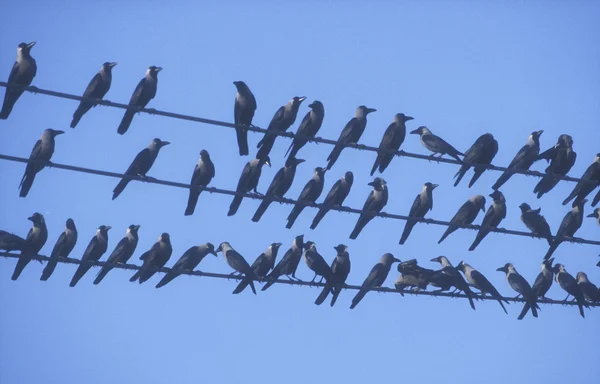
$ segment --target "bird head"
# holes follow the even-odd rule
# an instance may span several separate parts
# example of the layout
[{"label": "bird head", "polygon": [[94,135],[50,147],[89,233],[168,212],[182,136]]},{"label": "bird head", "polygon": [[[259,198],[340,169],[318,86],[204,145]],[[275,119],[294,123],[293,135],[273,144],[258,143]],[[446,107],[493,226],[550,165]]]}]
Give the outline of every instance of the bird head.
[{"label": "bird head", "polygon": [[315,174],[316,174],[322,177],[327,171],[327,168],[321,167],[316,167],[314,170]]},{"label": "bird head", "polygon": [[147,71],[148,74],[156,76],[155,75],[159,72],[163,70],[163,68],[161,67],[154,66],[150,66]]},{"label": "bird head", "polygon": [[281,247],[282,243],[273,243],[270,245],[273,251],[275,251],[279,249]]},{"label": "bird head", "polygon": [[514,266],[510,263],[506,263],[503,267],[497,268],[496,271],[501,271],[507,273],[508,273],[509,269],[510,269]]},{"label": "bird head", "polygon": [[115,62],[104,62],[102,65],[101,69],[105,71],[110,71],[113,67],[117,65],[117,63]]},{"label": "bird head", "polygon": [[233,83],[238,91],[243,91],[248,89],[247,85],[242,81],[234,81]]},{"label": "bird head", "polygon": [[44,218],[41,214],[36,212],[31,216],[27,218],[28,220],[32,221],[32,223],[36,224],[40,224],[44,222]]},{"label": "bird head", "polygon": [[110,229],[113,228],[110,226],[102,225],[98,227],[98,232],[100,233],[107,234]]},{"label": "bird head", "polygon": [[205,245],[208,252],[216,257],[218,257],[217,251],[215,249],[213,244],[209,242],[208,241]]},{"label": "bird head", "polygon": [[520,208],[522,213],[524,213],[531,210],[531,206],[530,205],[526,203],[522,203],[519,207]]},{"label": "bird head", "polygon": [[344,178],[349,185],[351,186],[353,184],[354,178],[353,173],[350,171],[348,171],[344,173]]},{"label": "bird head", "polygon": [[498,190],[494,190],[489,196],[493,198],[495,202],[496,201],[502,200],[504,199],[504,195]]},{"label": "bird head", "polygon": [[159,236],[159,241],[167,243],[170,243],[170,235],[167,233],[162,233],[160,237]]},{"label": "bird head", "polygon": [[593,212],[590,214],[586,216],[588,217],[599,218],[600,214],[600,208],[595,208]]},{"label": "bird head", "polygon": [[565,269],[564,265],[558,263],[554,265],[553,269],[552,269],[554,273],[558,273],[562,271],[565,271]]},{"label": "bird head", "polygon": [[542,269],[547,269],[551,271],[552,271],[552,265],[555,259],[554,258],[550,258],[546,260],[543,260],[542,263]]},{"label": "bird head", "polygon": [[307,106],[316,112],[324,112],[324,107],[322,103],[320,101],[316,100],[314,101]]},{"label": "bird head", "polygon": [[259,159],[260,163],[264,164],[270,167],[271,167],[271,160],[269,156],[268,155],[264,155]]},{"label": "bird head", "polygon": [[316,245],[313,241],[308,241],[304,242],[303,248],[306,250],[313,249],[317,246]]},{"label": "bird head", "polygon": [[413,120],[414,118],[410,116],[407,116],[403,113],[399,113],[395,115],[394,120],[399,122],[404,123],[408,121]]},{"label": "bird head", "polygon": [[373,112],[376,112],[377,110],[373,108],[369,108],[364,105],[362,105],[357,108],[355,116],[358,117],[365,117],[369,114]]},{"label": "bird head", "polygon": [[204,149],[203,148],[200,152],[200,157],[203,161],[207,161],[210,160],[210,156],[208,152]]},{"label": "bird head", "polygon": [[294,167],[306,161],[307,160],[302,159],[298,159],[294,157],[295,158],[290,158],[285,162],[289,164],[286,164],[286,166],[294,166]]},{"label": "bird head", "polygon": [[347,251],[348,247],[347,246],[343,244],[340,244],[334,247],[334,249],[340,254],[341,254]]},{"label": "bird head", "polygon": [[587,282],[588,280],[587,274],[583,272],[578,272],[576,276],[576,278],[578,282],[582,281]]},{"label": "bird head", "polygon": [[535,140],[539,139],[539,138],[544,131],[545,130],[537,130],[539,131],[534,131],[532,132],[530,137]]},{"label": "bird head", "polygon": [[307,98],[303,96],[301,97],[295,96],[295,98],[294,96],[290,102],[293,106],[295,106],[299,107],[302,102]]},{"label": "bird head", "polygon": [[65,132],[61,130],[49,129],[48,129],[44,131],[47,132],[51,137],[55,137],[59,135],[64,134]]},{"label": "bird head", "polygon": [[484,196],[480,195],[475,195],[470,198],[470,199],[476,207],[484,212],[485,212],[485,210],[486,200]]},{"label": "bird head", "polygon": [[388,183],[382,178],[378,177],[376,177],[372,182],[368,183],[369,186],[373,186],[374,189],[379,189]]},{"label": "bird head", "polygon": [[230,244],[227,242],[222,242],[216,250],[216,252],[223,252],[223,248],[226,247],[230,247]]},{"label": "bird head", "polygon": [[167,141],[163,141],[158,138],[154,138],[152,142],[152,144],[159,148],[161,148],[165,146],[170,144],[171,143]]},{"label": "bird head", "polygon": [[383,255],[380,260],[380,263],[382,263],[390,265],[394,263],[395,262],[400,262],[400,260],[394,257],[393,254],[389,253],[387,253]]},{"label": "bird head", "polygon": [[127,230],[127,232],[133,234],[133,235],[137,234],[140,227],[140,225],[130,225]]},{"label": "bird head", "polygon": [[66,228],[70,230],[75,230],[76,227],[75,226],[74,220],[70,218],[68,218],[66,222]]},{"label": "bird head", "polygon": [[464,272],[465,268],[465,264],[466,265],[463,261],[460,261],[456,267],[457,270],[460,270]]},{"label": "bird head", "polygon": [[23,54],[29,54],[30,51],[33,46],[35,46],[36,42],[26,43],[22,42],[24,43],[20,43],[17,48],[18,54],[20,53]]},{"label": "bird head", "polygon": [[425,133],[430,133],[429,129],[425,126],[421,126],[416,129],[410,132],[410,134],[414,134],[421,135]]},{"label": "bird head", "polygon": [[438,187],[439,185],[437,184],[433,184],[429,182],[427,182],[424,184],[424,188],[431,191]]},{"label": "bird head", "polygon": [[578,208],[582,209],[584,205],[588,202],[588,199],[584,199],[577,203],[577,202],[575,199],[572,204],[572,208],[578,207]]}]

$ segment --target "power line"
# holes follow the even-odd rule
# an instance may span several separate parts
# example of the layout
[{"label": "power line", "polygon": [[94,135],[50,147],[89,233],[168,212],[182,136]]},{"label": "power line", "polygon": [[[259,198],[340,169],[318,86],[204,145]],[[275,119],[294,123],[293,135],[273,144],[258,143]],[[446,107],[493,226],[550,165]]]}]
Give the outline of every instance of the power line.
[{"label": "power line", "polygon": [[[123,178],[167,186],[188,189],[192,187],[188,184],[158,179],[150,177],[143,177],[74,166],[56,163],[51,162],[49,166],[47,162],[0,154],[0,160],[6,160],[15,162],[43,164],[51,167],[73,171],[109,177],[119,178]],[[352,213],[356,214],[367,213],[373,214],[373,212],[342,206],[329,206],[322,203],[309,203],[286,198],[269,197],[268,199],[277,202],[292,205],[297,204],[314,208],[327,208],[334,211]],[[381,212],[373,215],[377,217],[406,221],[409,220],[429,224],[444,226],[450,226],[449,222],[427,218],[421,219],[408,217],[403,215]],[[267,199],[265,196],[253,193],[242,193],[230,190],[208,187],[194,186],[194,188],[211,193],[221,194],[233,196],[242,196],[246,198],[261,200]],[[493,228],[489,227],[490,232],[541,239],[546,240],[546,238],[540,237],[531,233],[501,228]],[[587,239],[566,237],[563,241],[568,242],[581,244],[600,245],[600,241],[589,240]],[[452,225],[452,227],[475,230],[479,230],[481,225]]]}]

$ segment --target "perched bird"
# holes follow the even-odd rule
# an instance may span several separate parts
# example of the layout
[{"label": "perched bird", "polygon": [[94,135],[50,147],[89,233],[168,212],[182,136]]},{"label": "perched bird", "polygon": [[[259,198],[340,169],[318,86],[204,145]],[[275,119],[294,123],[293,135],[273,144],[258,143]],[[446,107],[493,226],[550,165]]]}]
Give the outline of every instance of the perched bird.
[{"label": "perched bird", "polygon": [[304,117],[285,155],[290,159],[295,158],[298,152],[310,139],[314,138],[320,129],[324,118],[324,105],[319,101],[316,100],[307,106],[311,109]]},{"label": "perched bird", "polygon": [[45,282],[51,276],[56,267],[59,258],[67,258],[76,244],[78,235],[74,221],[70,217],[66,222],[65,230],[59,237],[53,249],[48,262],[42,273],[40,280]]},{"label": "perched bird", "polygon": [[26,240],[21,237],[5,231],[0,230],[0,249],[9,252],[15,250],[21,251],[25,246],[26,242],[24,241]]},{"label": "perched bird", "polygon": [[579,286],[581,291],[586,299],[590,302],[595,303],[600,302],[600,291],[596,285],[589,281],[587,275],[583,272],[578,272],[576,276],[578,286]]},{"label": "perched bird", "polygon": [[36,256],[47,241],[48,234],[44,216],[37,212],[27,219],[33,222],[33,224],[25,240],[25,244],[19,256],[19,259],[12,275],[11,280],[17,280],[23,270],[32,259],[32,257]]},{"label": "perched bird", "polygon": [[459,155],[465,155],[456,149],[451,145],[441,138],[435,135],[425,126],[420,126],[420,127],[410,132],[410,134],[416,134],[420,135],[420,140],[422,145],[427,149],[432,152],[433,152],[432,157],[439,153],[439,158],[446,154],[460,162],[462,162]]},{"label": "perched bird", "polygon": [[521,220],[531,232],[535,235],[546,239],[549,245],[552,245],[553,238],[551,232],[549,225],[544,217],[540,214],[541,208],[536,209],[532,209],[527,203],[522,203],[519,207],[521,210]]},{"label": "perched bird", "polygon": [[347,171],[342,178],[336,181],[325,198],[323,204],[326,207],[319,208],[319,210],[312,222],[310,228],[314,230],[322,219],[331,208],[341,206],[350,192],[354,179],[352,171]]},{"label": "perched bird", "polygon": [[279,133],[282,133],[288,130],[295,122],[300,105],[307,97],[293,97],[287,104],[279,108],[273,117],[267,129],[267,131],[257,145],[258,150],[256,158],[264,158],[269,155],[270,152]]},{"label": "perched bird", "polygon": [[352,144],[357,144],[365,130],[367,122],[367,115],[378,110],[371,108],[362,105],[357,108],[355,115],[344,127],[338,139],[336,144],[329,155],[327,159],[328,162],[327,169],[331,169],[337,160],[344,148]]},{"label": "perched bird", "polygon": [[344,244],[340,244],[334,248],[337,252],[336,258],[333,261],[330,268],[331,270],[331,275],[322,291],[315,301],[316,306],[322,304],[330,292],[332,293],[332,297],[330,306],[334,306],[337,299],[341,291],[350,272],[351,264],[349,257],[349,253],[347,251],[348,247]]},{"label": "perched bird", "polygon": [[557,262],[554,266],[555,277],[554,275],[555,280],[560,286],[564,290],[568,293],[566,300],[567,300],[569,296],[573,296],[577,303],[581,317],[585,318],[584,307],[589,308],[585,300],[584,294],[578,284],[576,279],[566,271],[565,266]]},{"label": "perched bird", "polygon": [[478,215],[480,210],[485,213],[485,208],[486,200],[484,196],[480,195],[474,195],[465,202],[451,220],[450,224],[438,242],[439,245],[445,238],[457,230],[461,226],[471,225]]},{"label": "perched bird", "polygon": [[209,154],[206,150],[202,149],[200,153],[200,157],[194,169],[190,183],[191,188],[190,188],[187,206],[185,212],[185,217],[193,214],[200,194],[203,190],[195,187],[206,187],[215,176],[215,168]]},{"label": "perched bird", "polygon": [[595,218],[598,225],[600,225],[600,208],[595,208],[592,214],[587,215],[588,218]]},{"label": "perched bird", "polygon": [[[551,287],[553,282],[554,273],[552,265],[554,261],[554,258],[550,258],[550,259],[542,261],[541,267],[541,271],[536,278],[532,287],[534,294],[535,292],[536,297],[544,299],[546,294]],[[523,313],[523,317],[527,312]]]},{"label": "perched bird", "polygon": [[29,157],[29,160],[37,161],[34,163],[27,163],[26,168],[19,187],[20,190],[19,197],[26,197],[34,181],[36,174],[42,170],[46,166],[51,164],[50,160],[54,152],[55,146],[55,137],[64,133],[64,131],[50,129],[46,129],[40,138],[35,144]]},{"label": "perched bird", "polygon": [[483,295],[489,293],[492,297],[496,299],[501,306],[505,313],[507,314],[507,311],[503,303],[503,301],[509,304],[509,302],[503,298],[501,294],[497,290],[482,273],[472,267],[468,264],[462,261],[457,265],[456,269],[463,272],[468,283],[475,288],[480,290]]},{"label": "perched bird", "polygon": [[536,159],[536,161],[543,159],[550,163],[545,170],[546,174],[538,183],[534,189],[538,199],[555,187],[560,180],[553,175],[565,176],[570,171],[576,160],[577,155],[573,148],[573,138],[569,135],[564,134],[559,136],[557,144],[553,147],[540,154]]},{"label": "perched bird", "polygon": [[581,226],[583,222],[584,212],[584,206],[588,199],[584,199],[577,204],[574,202],[572,208],[564,217],[549,249],[544,258],[546,260],[551,257],[554,252],[557,248],[567,237],[572,238],[577,231]]},{"label": "perched bird", "polygon": [[351,239],[356,239],[362,230],[386,205],[388,201],[388,190],[386,181],[383,178],[377,177],[371,182],[367,184],[373,187],[373,188],[363,206],[362,212],[352,232],[349,237]]},{"label": "perched bird", "polygon": [[[433,199],[432,192],[439,185],[428,182],[424,184],[421,192],[416,197],[411,207],[409,214],[409,218],[423,219],[427,212],[433,209]],[[410,219],[406,221],[406,222],[399,244],[403,245],[408,238],[413,228],[418,222]]]},{"label": "perched bird", "polygon": [[130,225],[127,230],[125,236],[119,242],[108,258],[106,264],[102,266],[93,283],[95,285],[99,284],[107,274],[112,269],[114,264],[126,264],[136,250],[138,242],[138,231],[141,225]]},{"label": "perched bird", "polygon": [[406,136],[406,122],[414,119],[413,117],[404,115],[402,112],[395,115],[393,120],[386,130],[378,147],[378,153],[370,174],[372,177],[378,168],[380,173],[383,173],[395,156],[395,152],[397,152],[404,141]]},{"label": "perched bird", "polygon": [[[88,85],[83,95],[83,98],[87,98],[101,100],[110,89],[112,80],[112,68],[118,64],[115,62],[104,62],[102,65],[98,73],[93,78]],[[75,112],[74,112],[72,121],[70,125],[71,128],[75,128],[82,117],[86,113],[93,107],[94,107],[98,104],[94,102],[81,100],[79,105]]]},{"label": "perched bird", "polygon": [[454,186],[458,185],[468,170],[472,167],[474,168],[474,173],[472,178],[469,183],[469,189],[476,182],[486,169],[486,166],[491,164],[498,151],[498,143],[491,133],[487,133],[480,136],[470,148],[465,153],[463,160],[464,163],[454,177],[456,179]]},{"label": "perched bird", "polygon": [[109,226],[101,225],[98,229],[94,237],[90,241],[82,257],[81,261],[69,285],[70,287],[74,287],[78,282],[92,266],[92,262],[97,262],[107,250],[108,240],[108,231],[112,228]]},{"label": "perched bird", "polygon": [[146,281],[162,268],[163,268],[170,258],[172,254],[172,246],[170,240],[170,235],[167,233],[162,233],[158,240],[153,245],[150,250],[141,255],[139,259],[144,261],[141,267],[129,280],[131,282],[139,281],[140,284]]},{"label": "perched bird", "polygon": [[527,143],[521,148],[508,166],[509,170],[504,171],[503,173],[492,187],[495,190],[499,189],[502,185],[510,179],[514,173],[512,170],[528,170],[539,155],[540,147],[539,138],[543,131],[543,130],[532,132],[528,139]]},{"label": "perched bird", "polygon": [[122,135],[128,130],[135,114],[140,109],[145,108],[149,101],[155,97],[157,90],[158,74],[163,68],[154,66],[150,66],[146,71],[145,76],[138,84],[129,101],[129,106],[124,115],[118,128],[117,132]]},{"label": "perched bird", "polygon": [[244,276],[243,281],[250,285],[252,291],[256,296],[256,290],[254,284],[254,280],[258,280],[258,278],[251,267],[244,258],[241,254],[234,250],[228,242],[221,243],[216,252],[222,252],[223,255],[228,265],[235,271]]},{"label": "perched bird", "polygon": [[324,178],[327,168],[317,167],[314,171],[313,177],[306,183],[300,194],[294,207],[287,218],[288,224],[287,222],[286,228],[291,229],[297,218],[306,206],[300,203],[315,203],[322,193],[324,185]]},{"label": "perched bird", "polygon": [[[578,182],[568,197],[564,200],[562,204],[565,205],[575,198],[575,203],[579,202],[589,195],[600,183],[600,153],[597,153],[591,165],[589,166],[581,177],[581,181]],[[598,196],[595,197],[593,202],[597,202]]]},{"label": "perched bird", "polygon": [[[236,189],[236,193],[248,193],[252,191],[259,194],[256,189],[260,178],[263,165],[271,166],[270,162],[270,158],[267,156],[263,158],[257,158],[249,161],[245,166],[238,182]],[[228,212],[228,216],[234,215],[237,211],[243,199],[243,196],[236,195],[233,199]]]},{"label": "perched bird", "polygon": [[[265,252],[261,253],[253,263],[251,267],[255,275],[260,279],[264,279],[267,275],[271,269],[273,269],[275,265],[275,261],[277,257],[278,251],[282,243],[272,243]],[[233,292],[233,294],[237,294],[241,292],[249,285],[249,281],[245,280],[242,280]]]},{"label": "perched bird", "polygon": [[213,254],[214,256],[218,256],[213,244],[208,243],[198,246],[194,246],[188,249],[168,272],[164,276],[156,286],[157,289],[164,286],[180,275],[185,272],[192,272],[199,264],[203,259],[203,258],[209,254]]},{"label": "perched bird", "polygon": [[464,292],[468,299],[470,305],[473,310],[475,310],[475,306],[473,300],[473,293],[467,283],[454,266],[450,262],[445,256],[440,256],[429,260],[433,262],[438,262],[442,267],[442,273],[450,277],[452,285],[459,290]]},{"label": "perched bird", "polygon": [[322,256],[319,254],[315,242],[309,241],[304,243],[304,258],[307,265],[315,274],[311,282],[314,282],[317,276],[321,276],[321,283],[324,278],[326,282],[331,278],[332,271],[330,267]]},{"label": "perched bird", "polygon": [[498,268],[497,271],[505,272],[507,281],[513,290],[522,295],[526,302],[518,319],[521,320],[527,312],[530,309],[534,317],[538,317],[537,311],[539,307],[537,304],[537,298],[536,294],[524,277],[519,274],[513,264],[506,262],[505,266]]},{"label": "perched bird", "polygon": [[235,128],[236,132],[238,147],[240,156],[244,156],[249,154],[247,129],[239,126],[244,126],[247,127],[252,126],[252,122],[257,106],[256,100],[253,94],[247,85],[242,81],[234,81],[233,83],[236,87],[237,91],[234,106],[234,122],[238,127]]},{"label": "perched bird", "polygon": [[504,195],[499,191],[495,189],[489,196],[493,198],[493,202],[484,216],[481,226],[472,245],[470,246],[469,251],[473,251],[479,244],[489,233],[492,228],[497,228],[500,223],[506,216],[506,201]]},{"label": "perched bird", "polygon": [[269,206],[273,202],[272,198],[283,198],[291,186],[295,177],[297,165],[305,162],[305,160],[293,158],[277,172],[267,190],[257,210],[252,218],[252,222],[258,222]]},{"label": "perched bird", "polygon": [[385,281],[394,262],[401,262],[390,253],[387,253],[382,256],[380,260],[372,269],[367,277],[362,284],[362,287],[353,299],[350,308],[351,309],[355,308],[368,292],[369,292],[370,288],[380,288]]},{"label": "perched bird", "polygon": [[269,281],[262,287],[262,291],[264,291],[270,287],[274,282],[274,280],[278,279],[283,275],[287,276],[290,280],[297,279],[295,275],[298,266],[302,256],[304,245],[304,235],[300,235],[295,237],[290,248],[283,257],[266,277]]},{"label": "perched bird", "polygon": [[[35,59],[32,57],[30,52],[32,47],[37,43],[33,42],[28,44],[24,43],[20,43],[17,48],[17,57],[9,75],[8,84],[23,87],[30,85],[37,72],[37,67]],[[0,113],[0,119],[7,119],[11,112],[17,100],[22,94],[24,90],[17,88],[7,87],[5,93],[3,104]]]},{"label": "perched bird", "polygon": [[161,148],[171,143],[167,141],[162,141],[156,137],[150,144],[149,146],[138,153],[126,171],[125,175],[117,185],[113,191],[113,195],[112,200],[116,199],[123,191],[132,179],[126,176],[137,176],[148,179],[146,175],[154,163]]},{"label": "perched bird", "polygon": [[[425,290],[430,283],[432,277],[437,273],[434,271],[429,269],[423,268],[419,266],[416,259],[412,259],[407,261],[399,263],[397,269],[400,275],[395,282],[395,288],[400,291],[400,295],[404,296],[403,290],[408,287],[412,287],[412,290],[417,291],[421,289]],[[448,281],[443,285],[443,290],[447,290],[452,287],[449,276],[441,273],[436,274]]]}]

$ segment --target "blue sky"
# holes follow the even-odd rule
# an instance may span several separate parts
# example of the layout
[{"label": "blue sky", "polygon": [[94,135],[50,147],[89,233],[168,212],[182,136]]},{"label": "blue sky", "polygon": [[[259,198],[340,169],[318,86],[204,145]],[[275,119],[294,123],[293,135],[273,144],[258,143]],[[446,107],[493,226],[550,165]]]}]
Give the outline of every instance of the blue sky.
[{"label": "blue sky", "polygon": [[[579,158],[570,175],[580,176],[598,151],[600,61],[598,5],[591,2],[484,2],[335,2],[179,3],[133,2],[111,4],[11,2],[0,15],[0,78],[7,79],[19,42],[38,41],[32,52],[39,66],[33,85],[80,95],[104,61],[117,61],[107,99],[126,103],[148,65],[162,66],[157,95],[149,107],[228,121],[233,121],[234,80],[245,80],[258,100],[255,124],[266,127],[276,109],[294,96],[305,96],[294,131],[312,100],[322,100],[326,113],[320,136],[336,138],[359,104],[373,107],[362,143],[376,145],[396,112],[415,116],[408,129],[425,125],[464,152],[482,132],[492,132],[501,146],[494,163],[506,166],[533,130],[544,129],[542,148],[552,147],[560,133],[572,134]],[[76,267],[60,264],[48,282],[39,282],[43,266],[32,262],[15,283],[10,280],[15,260],[0,260],[0,382],[5,383],[238,382],[242,380],[297,383],[331,380],[343,382],[414,380],[456,382],[475,377],[485,383],[581,381],[600,376],[598,310],[587,312],[585,321],[573,307],[544,306],[538,319],[516,320],[521,306],[510,305],[507,317],[495,302],[478,302],[476,312],[463,300],[370,293],[355,310],[348,310],[353,292],[343,292],[335,308],[313,305],[318,290],[277,285],[265,292],[232,295],[234,281],[183,277],[156,291],[157,276],[144,285],[128,283],[131,272],[115,270],[98,287],[91,284],[97,270],[90,271],[74,289],[67,287]],[[195,216],[183,217],[188,191],[133,182],[117,200],[110,201],[116,179],[47,168],[39,174],[27,199],[19,198],[17,189],[25,165],[1,161],[0,228],[25,236],[31,223],[25,219],[37,210],[45,216],[50,236],[42,254],[49,254],[68,217],[75,219],[80,239],[71,256],[79,258],[99,225],[111,225],[109,252],[132,224],[141,224],[139,248],[132,261],[151,246],[162,232],[170,232],[174,248],[171,264],[191,245],[228,241],[251,262],[272,242],[283,242],[282,255],[296,235],[304,233],[330,262],[339,243],[348,244],[353,267],[348,282],[359,284],[382,254],[389,251],[402,260],[417,258],[423,266],[436,267],[427,260],[443,254],[456,264],[463,259],[484,273],[504,295],[514,295],[496,268],[510,261],[532,282],[548,244],[542,240],[490,234],[474,252],[467,252],[476,232],[459,230],[438,246],[444,227],[417,225],[405,246],[397,245],[404,222],[376,218],[355,241],[347,239],[358,217],[343,213],[329,213],[315,232],[308,229],[315,212],[307,208],[290,231],[284,228],[291,207],[273,204],[258,224],[249,221],[259,202],[245,200],[235,217],[226,217],[230,196],[201,194]],[[163,149],[149,176],[187,183],[201,148],[209,151],[216,167],[215,187],[234,189],[247,158],[237,156],[234,130],[139,114],[124,137],[115,133],[123,110],[99,107],[86,114],[74,131],[68,127],[77,102],[40,95],[24,94],[1,127],[0,153],[26,157],[45,127],[66,130],[58,139],[53,161],[118,172],[125,170],[135,155],[156,136],[173,144]],[[448,221],[464,201],[475,193],[488,195],[499,173],[487,171],[470,191],[466,183],[452,187],[456,166],[396,157],[384,174],[391,196],[385,211],[406,214],[424,182],[439,183],[430,217]],[[542,210],[554,233],[568,208],[560,204],[574,185],[562,182],[539,201],[531,191],[539,179],[515,175],[502,189],[509,204],[503,227],[523,230],[518,205],[524,201]],[[356,182],[345,204],[361,208],[368,194],[373,153],[345,150],[326,178],[326,190],[347,170],[353,170]],[[585,270],[593,282],[600,283],[597,247],[564,243],[554,255],[573,274]],[[300,165],[288,197],[296,198],[315,167],[324,165],[330,145],[307,145],[298,156],[309,161]],[[279,138],[272,152],[273,168],[265,169],[258,189],[264,192],[282,162],[290,140]],[[200,271],[229,272],[221,257],[203,260]],[[577,235],[598,240],[598,227],[588,218]],[[402,149],[425,154],[416,136],[408,136]],[[302,262],[297,276],[310,280],[312,274]],[[565,293],[554,285],[548,296],[561,300]],[[250,133],[251,155],[260,136]],[[397,275],[394,267],[385,285],[391,286]]]}]

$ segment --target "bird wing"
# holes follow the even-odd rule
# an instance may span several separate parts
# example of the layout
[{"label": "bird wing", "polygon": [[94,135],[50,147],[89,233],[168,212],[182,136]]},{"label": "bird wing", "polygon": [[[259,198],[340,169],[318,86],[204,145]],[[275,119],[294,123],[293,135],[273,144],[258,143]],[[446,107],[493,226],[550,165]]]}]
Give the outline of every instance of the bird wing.
[{"label": "bird wing", "polygon": [[481,225],[484,226],[493,226],[493,222],[496,215],[496,214],[493,203],[486,212],[483,220]]},{"label": "bird wing", "polygon": [[423,135],[421,139],[429,146],[437,151],[442,152],[447,152],[450,148],[454,148],[452,146],[443,139],[439,137],[432,134],[430,135]]},{"label": "bird wing", "polygon": [[268,126],[268,130],[276,129],[278,124],[283,120],[285,113],[285,108],[282,106],[277,110]]},{"label": "bird wing", "polygon": [[279,196],[281,187],[284,183],[285,173],[285,168],[280,168],[274,177],[270,185],[269,186],[265,195],[270,196],[274,195]]},{"label": "bird wing", "polygon": [[364,202],[363,210],[367,210],[368,211],[373,210],[374,206],[376,202],[375,195],[375,191],[371,191],[365,203]]},{"label": "bird wing", "polygon": [[298,201],[310,201],[314,200],[315,196],[315,192],[317,187],[316,182],[313,178],[307,182],[302,191],[298,199]]},{"label": "bird wing", "polygon": [[90,241],[83,255],[81,260],[83,261],[94,260],[95,254],[98,253],[97,251],[100,246],[97,236],[94,236]]},{"label": "bird wing", "polygon": [[67,241],[67,236],[64,231],[59,237],[51,253],[51,258],[58,257],[63,252],[61,252]]},{"label": "bird wing", "polygon": [[362,285],[362,287],[368,287],[377,286],[381,284],[380,279],[381,281],[381,276],[384,272],[385,268],[384,264],[378,263],[372,269],[367,277],[364,281]]},{"label": "bird wing", "polygon": [[527,163],[532,160],[533,155],[535,155],[533,147],[528,145],[524,145],[513,159],[507,168],[511,168],[522,165],[522,164]]},{"label": "bird wing", "polygon": [[391,123],[386,130],[383,136],[380,144],[378,149],[390,149],[395,147],[399,138],[399,133],[395,123]]},{"label": "bird wing", "polygon": [[181,270],[186,269],[186,266],[189,260],[191,259],[194,252],[194,247],[193,247],[189,249],[177,260],[177,261],[173,266],[171,269],[174,270]]},{"label": "bird wing", "polygon": [[119,242],[111,254],[108,258],[107,261],[112,263],[117,262],[119,261],[121,257],[126,251],[129,245],[129,241],[127,237],[123,237]]},{"label": "bird wing", "polygon": [[8,79],[8,83],[11,84],[14,82],[15,82],[16,78],[17,75],[19,70],[19,66],[17,61],[15,61],[12,68]]},{"label": "bird wing", "polygon": [[136,156],[126,171],[125,174],[130,175],[138,175],[140,172],[141,166],[145,163],[146,163],[149,158],[149,152],[150,152],[148,148],[145,148],[136,155]]},{"label": "bird wing", "polygon": [[338,142],[347,144],[352,142],[356,140],[353,136],[354,136],[355,127],[357,127],[359,123],[358,118],[354,117],[347,123],[342,131],[338,140]]},{"label": "bird wing", "polygon": [[43,140],[39,139],[34,146],[29,157],[30,160],[37,160],[40,156],[41,151],[42,153],[42,141]]},{"label": "bird wing", "polygon": [[338,203],[339,195],[341,191],[342,184],[342,180],[337,180],[334,184],[324,200],[324,204],[334,204]]},{"label": "bird wing", "polygon": [[240,124],[240,107],[238,99],[236,97],[234,104],[234,123],[237,124],[235,125]]},{"label": "bird wing", "polygon": [[488,145],[489,143],[484,136],[478,138],[475,142],[465,153],[464,161],[472,163],[479,163],[483,162],[483,158],[488,151]]},{"label": "bird wing", "polygon": [[136,87],[134,92],[131,97],[129,104],[138,106],[145,105],[149,102],[152,97],[148,97],[151,96],[145,92],[146,84],[147,86],[147,81],[146,77],[140,80],[140,81]]},{"label": "bird wing", "polygon": [[309,133],[310,123],[310,112],[308,112],[304,117],[300,124],[298,129],[296,133],[296,135],[301,136],[306,136],[312,133],[310,131]]},{"label": "bird wing", "polygon": [[491,283],[489,281],[483,274],[476,270],[472,270],[471,272],[471,276],[473,279],[477,284],[479,289],[485,292],[490,292],[495,290]]},{"label": "bird wing", "polygon": [[251,266],[251,270],[252,268],[255,272],[259,266],[263,263],[266,258],[266,257],[265,253],[261,253],[255,260]]},{"label": "bird wing", "polygon": [[543,273],[539,273],[535,280],[533,285],[532,288],[534,292],[539,295],[539,293],[545,281],[545,279]]},{"label": "bird wing", "polygon": [[475,208],[471,202],[467,201],[462,205],[452,219],[451,218],[450,224],[460,225],[469,223],[468,224],[472,223],[473,218],[472,217],[473,211]]},{"label": "bird wing", "polygon": [[99,94],[101,90],[102,85],[102,79],[101,74],[97,73],[90,82],[87,87],[83,95],[84,98],[88,97],[89,98],[98,98],[104,96]]},{"label": "bird wing", "polygon": [[561,237],[565,236],[569,228],[571,227],[574,220],[572,211],[569,211],[564,217],[561,223],[557,232],[556,237]]},{"label": "bird wing", "polygon": [[421,194],[417,195],[412,205],[409,213],[409,217],[415,217],[415,215],[417,215],[420,210],[422,204],[421,199]]}]

